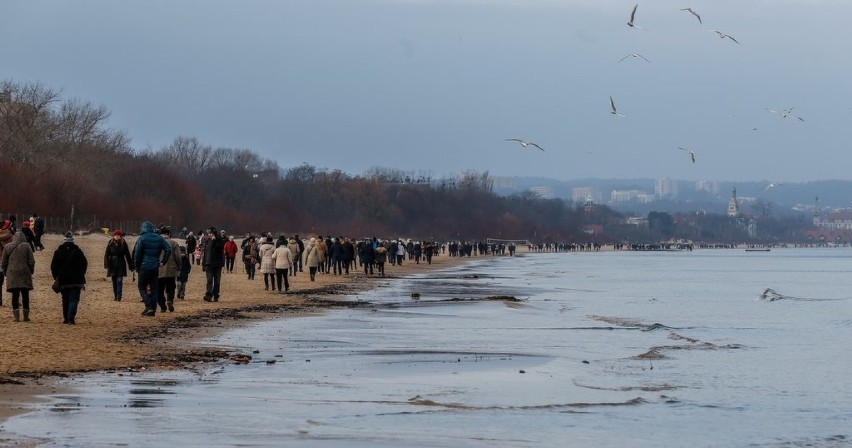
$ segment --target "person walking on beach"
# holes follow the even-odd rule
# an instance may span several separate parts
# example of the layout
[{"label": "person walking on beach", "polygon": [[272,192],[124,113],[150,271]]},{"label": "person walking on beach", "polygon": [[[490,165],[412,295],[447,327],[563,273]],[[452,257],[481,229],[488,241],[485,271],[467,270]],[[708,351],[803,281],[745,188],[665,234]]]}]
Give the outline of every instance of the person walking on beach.
[{"label": "person walking on beach", "polygon": [[161,235],[156,233],[153,223],[145,220],[141,226],[140,233],[133,252],[134,268],[138,273],[138,288],[145,305],[145,309],[141,315],[155,317],[157,305],[159,267],[167,262],[172,255],[170,246]]},{"label": "person walking on beach", "polygon": [[107,271],[107,276],[111,278],[114,297],[114,301],[121,301],[123,293],[123,278],[127,276],[129,266],[132,270],[133,262],[128,245],[120,230],[115,230],[112,237],[106,247],[104,257],[104,267]]},{"label": "person walking on beach", "polygon": [[188,281],[188,277],[192,267],[192,263],[189,258],[187,248],[183,246],[179,246],[179,250],[181,255],[181,268],[177,278],[177,288],[176,295],[179,300],[185,300],[186,285]]},{"label": "person walking on beach", "polygon": [[305,248],[304,242],[297,233],[294,238],[297,244],[298,248],[298,254],[294,254],[294,260],[295,266],[299,272],[303,272],[303,257],[301,256],[304,252]]},{"label": "person walking on beach", "polygon": [[171,249],[171,254],[166,260],[164,264],[160,265],[158,272],[158,279],[157,302],[161,312],[169,311],[174,312],[174,301],[176,290],[176,279],[179,275],[182,264],[179,245],[175,240],[171,239],[171,230],[167,227],[161,230],[161,235]]},{"label": "person walking on beach", "polygon": [[35,270],[35,261],[31,246],[27,242],[24,233],[18,232],[12,238],[11,242],[5,244],[1,263],[6,279],[6,290],[12,294],[12,304],[14,320],[18,323],[21,319],[20,308],[23,304],[23,321],[30,322],[29,314],[30,310],[29,303],[29,291],[33,289],[33,274]]},{"label": "person walking on beach", "polygon": [[197,238],[196,245],[194,252],[194,259],[196,265],[201,265],[203,260],[204,250],[204,246],[207,239],[207,234],[203,230],[199,230]]},{"label": "person walking on beach", "polygon": [[22,233],[25,235],[26,241],[30,246],[34,252],[36,247],[34,240],[35,240],[35,236],[31,228],[31,222],[28,220],[24,220],[22,224],[21,231],[20,233]]},{"label": "person walking on beach", "polygon": [[[301,250],[298,243],[296,239],[291,237],[288,241],[287,245],[292,255],[293,260],[299,260],[301,255]],[[299,261],[295,261],[291,264],[290,271],[291,275],[295,277],[299,269]]]},{"label": "person walking on beach", "polygon": [[345,274],[349,275],[350,266],[354,263],[355,257],[355,250],[354,246],[352,242],[349,238],[344,238],[340,237],[343,241],[341,246],[342,254],[342,263]]},{"label": "person walking on beach", "polygon": [[[276,270],[275,267],[275,262],[273,259],[275,248],[271,237],[265,237],[258,250],[260,258],[260,271],[263,275],[264,287],[265,290],[269,290],[270,282],[272,285],[272,289],[274,292],[276,288],[275,277]],[[282,247],[286,247],[286,245],[282,245]]]},{"label": "person walking on beach", "polygon": [[319,258],[318,271],[319,272],[325,273],[326,259],[328,250],[323,239],[321,235],[316,236],[316,243],[318,251]]},{"label": "person walking on beach", "polygon": [[360,253],[361,263],[364,269],[364,275],[373,275],[374,271],[375,252],[372,243],[369,239],[365,239],[361,245],[360,249]]},{"label": "person walking on beach", "polygon": [[253,280],[256,272],[256,265],[258,258],[257,245],[255,241],[255,237],[248,234],[242,245],[242,256],[248,280]]},{"label": "person walking on beach", "polygon": [[396,257],[397,259],[397,265],[402,266],[404,258],[405,258],[406,250],[405,244],[400,240],[398,241]]},{"label": "person walking on beach", "polygon": [[195,263],[195,250],[198,244],[198,241],[194,233],[190,231],[186,237],[185,241],[186,245],[186,251],[189,258],[190,263]]},{"label": "person walking on beach", "polygon": [[343,250],[342,243],[342,237],[334,238],[331,248],[331,256],[333,273],[336,275],[342,274]]},{"label": "person walking on beach", "polygon": [[387,259],[388,251],[384,246],[384,242],[379,242],[378,245],[374,251],[374,259],[378,274],[384,277],[385,273],[384,266]]},{"label": "person walking on beach", "polygon": [[82,289],[85,289],[86,281],[85,276],[88,264],[84,253],[74,242],[73,233],[69,232],[65,233],[63,242],[54,253],[50,267],[52,275],[60,289],[64,324],[76,325],[76,317]]},{"label": "person walking on beach", "polygon": [[321,264],[321,252],[319,244],[322,240],[320,238],[319,242],[316,238],[311,238],[305,249],[304,259],[304,263],[308,266],[309,270],[310,281],[315,281],[315,278],[318,268]]},{"label": "person walking on beach", "polygon": [[288,270],[294,263],[293,255],[288,246],[287,243],[276,246],[272,254],[272,259],[274,264],[275,278],[275,282],[273,285],[273,291],[275,288],[276,283],[277,285],[278,291],[282,291],[282,280],[284,287],[284,292],[289,290]]},{"label": "person walking on beach", "polygon": [[34,213],[33,216],[33,223],[34,243],[36,251],[41,251],[45,249],[41,241],[43,235],[45,231],[45,222],[43,218]]},{"label": "person walking on beach", "polygon": [[225,258],[225,270],[229,273],[233,273],[236,256],[238,251],[238,247],[235,241],[233,236],[229,236],[223,247]]},{"label": "person walking on beach", "polygon": [[206,291],[203,300],[207,302],[218,302],[220,297],[220,291],[221,275],[224,264],[224,242],[220,237],[215,227],[208,228],[208,230],[204,245],[204,250],[202,268],[206,275]]}]

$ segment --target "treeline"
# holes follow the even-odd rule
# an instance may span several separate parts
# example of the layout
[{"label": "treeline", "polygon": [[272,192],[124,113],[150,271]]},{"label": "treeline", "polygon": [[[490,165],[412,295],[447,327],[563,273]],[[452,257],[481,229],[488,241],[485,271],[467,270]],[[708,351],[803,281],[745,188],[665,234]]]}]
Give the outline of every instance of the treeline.
[{"label": "treeline", "polygon": [[488,237],[516,239],[585,241],[591,239],[579,230],[587,215],[562,200],[543,200],[530,193],[501,198],[493,193],[488,173],[466,172],[453,179],[435,179],[388,168],[375,168],[360,176],[307,165],[283,168],[246,148],[215,148],[192,137],[177,137],[167,148],[134,150],[126,133],[105,126],[110,114],[105,107],[73,99],[63,99],[60,91],[39,84],[5,81],[0,86],[0,210],[36,212],[43,216],[66,216],[73,206],[77,217],[97,216],[105,220],[147,220],[195,230],[214,224],[235,233],[263,231],[310,234],[451,239],[478,239]]}]

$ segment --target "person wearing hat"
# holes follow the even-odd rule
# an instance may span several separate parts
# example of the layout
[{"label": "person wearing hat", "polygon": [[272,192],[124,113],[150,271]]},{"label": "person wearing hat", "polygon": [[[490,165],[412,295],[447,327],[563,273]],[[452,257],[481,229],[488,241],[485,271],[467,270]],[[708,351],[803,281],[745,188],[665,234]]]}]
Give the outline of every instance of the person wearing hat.
[{"label": "person wearing hat", "polygon": [[226,265],[225,266],[225,270],[230,273],[233,273],[236,256],[238,251],[238,247],[233,236],[230,236],[225,243],[223,247]]},{"label": "person wearing hat", "polygon": [[60,289],[62,304],[64,324],[76,324],[76,315],[82,291],[85,287],[86,282],[85,275],[87,271],[87,260],[84,253],[74,242],[73,232],[65,232],[65,237],[63,242],[54,253],[50,267],[52,276]]},{"label": "person wearing hat", "polygon": [[30,246],[34,252],[36,247],[35,242],[35,235],[32,230],[31,226],[31,222],[28,220],[24,220],[21,227],[21,231],[25,236],[27,242]]},{"label": "person wearing hat", "polygon": [[265,290],[269,290],[270,283],[274,292],[276,290],[275,273],[275,261],[273,257],[275,250],[272,237],[267,236],[263,240],[258,249],[260,260],[260,271],[263,275]]},{"label": "person wearing hat", "polygon": [[133,253],[134,268],[138,273],[138,287],[140,295],[145,303],[145,309],[141,315],[153,317],[156,313],[157,303],[159,267],[166,264],[172,255],[172,249],[162,236],[157,233],[152,222],[146,221],[141,224],[139,239],[137,239]]},{"label": "person wearing hat", "polygon": [[120,230],[115,230],[112,237],[107,244],[104,255],[104,267],[107,271],[107,277],[111,278],[115,302],[122,300],[123,286],[123,278],[127,276],[128,268],[133,266],[133,260],[130,252],[129,247]]},{"label": "person wearing hat", "polygon": [[31,246],[27,243],[26,238],[22,232],[17,232],[12,238],[11,242],[5,244],[0,265],[5,274],[6,290],[12,294],[12,302],[13,314],[15,322],[20,322],[20,308],[23,304],[23,315],[25,323],[29,321],[29,291],[33,289],[33,274],[35,270],[35,261]]}]

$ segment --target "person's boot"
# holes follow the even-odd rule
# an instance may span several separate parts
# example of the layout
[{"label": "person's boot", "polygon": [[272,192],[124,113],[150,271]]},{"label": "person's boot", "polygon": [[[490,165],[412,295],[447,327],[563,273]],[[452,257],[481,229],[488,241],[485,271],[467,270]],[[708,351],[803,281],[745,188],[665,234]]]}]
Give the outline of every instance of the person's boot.
[{"label": "person's boot", "polygon": [[23,309],[23,321],[26,322],[31,322],[29,315],[30,310],[28,309]]},{"label": "person's boot", "polygon": [[18,309],[13,309],[13,314],[15,323],[16,322],[20,322],[20,310]]},{"label": "person's boot", "polygon": [[173,301],[169,300],[171,301],[167,301],[167,307],[169,312],[174,312],[174,306]]}]

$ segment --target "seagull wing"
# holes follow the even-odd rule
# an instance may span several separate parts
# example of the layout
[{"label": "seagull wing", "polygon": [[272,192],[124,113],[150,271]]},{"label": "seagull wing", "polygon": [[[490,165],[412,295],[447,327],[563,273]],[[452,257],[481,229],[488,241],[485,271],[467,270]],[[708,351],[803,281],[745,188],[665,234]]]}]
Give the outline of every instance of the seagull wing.
[{"label": "seagull wing", "polygon": [[544,149],[542,147],[535,143],[531,142],[529,142],[529,145],[534,146],[539,149],[543,152],[544,152]]},{"label": "seagull wing", "polygon": [[638,2],[634,7],[631,13],[629,22],[627,23],[631,26],[633,26],[633,24],[635,17],[636,12],[638,7]]},{"label": "seagull wing", "polygon": [[692,163],[694,163],[696,162],[695,155],[693,151],[689,151],[690,156],[692,161]]},{"label": "seagull wing", "polygon": [[733,37],[729,35],[725,35],[724,37],[726,37],[731,40],[738,44],[740,43]]},{"label": "seagull wing", "polygon": [[652,62],[640,54],[636,54],[636,56],[637,56],[649,63],[650,63]]},{"label": "seagull wing", "polygon": [[505,139],[505,141],[512,141],[520,143],[524,143],[524,141],[520,139],[516,138],[507,138],[509,139]]},{"label": "seagull wing", "polygon": [[609,97],[611,104],[611,110],[613,114],[617,114],[618,113],[612,97],[611,96]]},{"label": "seagull wing", "polygon": [[690,8],[684,8],[679,10],[684,11],[686,11],[690,13],[690,14],[694,16],[698,19],[700,24],[704,24],[703,23],[699,14],[698,14]]},{"label": "seagull wing", "polygon": [[624,60],[632,56],[632,54],[630,54],[620,59],[618,62],[622,62]]}]

